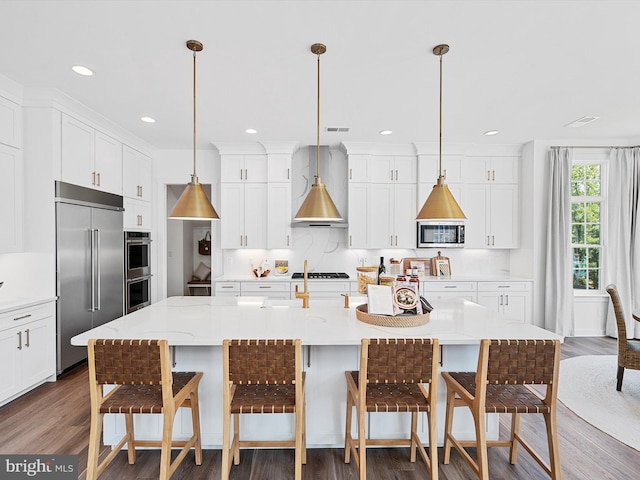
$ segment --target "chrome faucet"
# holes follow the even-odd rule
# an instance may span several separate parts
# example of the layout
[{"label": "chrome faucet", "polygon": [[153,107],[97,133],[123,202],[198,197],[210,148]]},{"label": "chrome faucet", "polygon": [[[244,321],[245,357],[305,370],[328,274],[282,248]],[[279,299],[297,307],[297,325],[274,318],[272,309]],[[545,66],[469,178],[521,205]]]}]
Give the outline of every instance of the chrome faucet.
[{"label": "chrome faucet", "polygon": [[307,281],[308,283],[308,276],[307,261],[305,258],[304,263],[303,283],[304,291],[301,293],[298,292],[298,285],[295,286],[295,298],[302,298],[302,304],[303,302],[302,308],[309,308],[309,295]]}]

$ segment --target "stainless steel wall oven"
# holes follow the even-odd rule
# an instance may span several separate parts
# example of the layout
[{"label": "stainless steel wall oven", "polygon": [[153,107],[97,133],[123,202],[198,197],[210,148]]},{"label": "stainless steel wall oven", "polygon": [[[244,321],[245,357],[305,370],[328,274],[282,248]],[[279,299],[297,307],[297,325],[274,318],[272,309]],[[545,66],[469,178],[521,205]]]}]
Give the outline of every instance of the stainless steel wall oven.
[{"label": "stainless steel wall oven", "polygon": [[125,313],[130,313],[151,304],[151,240],[149,232],[125,232],[125,275],[126,279],[125,292]]}]

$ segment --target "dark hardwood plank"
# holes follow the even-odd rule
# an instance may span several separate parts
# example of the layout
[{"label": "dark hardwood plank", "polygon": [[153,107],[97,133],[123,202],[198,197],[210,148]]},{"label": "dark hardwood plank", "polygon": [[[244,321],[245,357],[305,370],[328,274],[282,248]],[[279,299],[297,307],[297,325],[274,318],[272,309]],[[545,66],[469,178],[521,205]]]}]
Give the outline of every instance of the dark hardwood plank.
[{"label": "dark hardwood plank", "polygon": [[[43,385],[0,409],[0,452],[4,454],[16,453],[21,454],[63,453],[79,455],[80,480],[85,478],[89,422],[89,396],[86,366],[82,366],[59,378],[57,382]],[[558,411],[559,437],[563,478],[567,480],[622,478],[636,478],[640,467],[640,453],[586,423],[561,404]],[[293,478],[293,451],[284,449],[267,450],[242,450],[240,464],[232,467],[230,479],[238,480],[256,480]],[[376,448],[367,451],[368,480],[413,480],[428,478],[427,469],[420,459],[413,464],[408,461],[408,448]],[[308,449],[307,465],[302,468],[304,480],[357,479],[356,463],[343,464],[343,449]],[[526,480],[539,480],[549,478],[521,447],[516,466],[508,463],[508,449],[494,448],[489,450],[491,479]],[[121,452],[100,478],[103,480],[148,480],[157,478],[159,471],[159,452],[154,450],[139,450],[135,465],[128,465],[126,453]],[[221,450],[204,450],[202,466],[195,466],[193,453],[189,454],[175,474],[173,479],[205,480],[220,478]],[[579,355],[616,355],[616,340],[604,337],[567,338],[562,348],[562,359]],[[524,415],[521,424],[521,432],[537,450],[547,452],[544,423],[539,415]],[[472,471],[454,450],[449,465],[439,464],[439,477],[444,480],[466,480],[473,477]],[[501,418],[502,432],[508,432],[510,418],[505,416]],[[100,455],[105,456],[108,449],[104,447]]]}]

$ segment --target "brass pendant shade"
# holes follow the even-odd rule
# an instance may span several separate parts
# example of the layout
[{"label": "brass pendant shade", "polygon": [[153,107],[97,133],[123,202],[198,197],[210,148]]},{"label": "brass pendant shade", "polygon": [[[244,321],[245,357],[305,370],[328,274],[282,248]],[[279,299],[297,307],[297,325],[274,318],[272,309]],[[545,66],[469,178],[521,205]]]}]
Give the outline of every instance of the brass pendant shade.
[{"label": "brass pendant shade", "polygon": [[322,44],[313,44],[310,51],[317,56],[317,146],[316,171],[315,180],[306,198],[294,218],[294,221],[325,221],[329,220],[338,222],[343,220],[320,177],[320,55],[326,52],[326,46]]},{"label": "brass pendant shade", "polygon": [[449,50],[449,46],[445,44],[435,46],[432,53],[440,57],[440,97],[439,104],[440,108],[439,121],[439,175],[436,184],[416,217],[417,220],[445,219],[460,220],[466,219],[465,215],[447,186],[444,182],[444,178],[442,174],[442,55],[446,54]]},{"label": "brass pendant shade", "polygon": [[190,183],[187,186],[169,215],[169,218],[180,220],[205,220],[220,219],[206,194],[203,187],[199,182],[196,172],[196,52],[203,50],[203,44],[194,40],[189,40],[186,44],[188,49],[193,51],[193,172]]}]

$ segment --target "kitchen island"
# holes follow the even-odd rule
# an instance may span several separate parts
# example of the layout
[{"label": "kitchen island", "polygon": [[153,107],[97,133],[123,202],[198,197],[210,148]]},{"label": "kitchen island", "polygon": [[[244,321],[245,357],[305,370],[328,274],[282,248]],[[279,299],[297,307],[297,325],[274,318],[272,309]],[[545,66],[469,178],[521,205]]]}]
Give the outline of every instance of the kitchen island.
[{"label": "kitchen island", "polygon": [[[304,347],[304,366],[306,373],[307,423],[307,442],[309,447],[343,447],[346,398],[344,371],[358,369],[360,339],[367,337],[438,337],[441,347],[441,370],[473,371],[476,367],[479,339],[484,338],[520,338],[551,339],[559,337],[553,333],[522,322],[506,320],[488,308],[460,299],[441,300],[435,304],[428,323],[419,327],[401,328],[372,326],[359,321],[355,315],[355,301],[346,309],[342,300],[310,300],[310,308],[303,309],[299,300],[269,300],[264,297],[171,297],[72,338],[72,345],[85,346],[90,338],[130,338],[134,339],[165,338],[170,342],[175,370],[205,372],[200,387],[202,441],[205,448],[220,448],[222,441],[222,340],[228,338],[300,338]],[[285,439],[293,436],[294,426],[292,415],[247,415],[242,418],[241,427],[244,437],[259,440],[271,438]],[[408,414],[379,414],[371,413],[369,425],[371,435],[392,437],[402,435],[408,427]],[[113,415],[105,417],[104,443],[114,445],[124,429],[124,420]],[[159,418],[138,418],[135,426],[139,438],[156,438],[160,433]],[[457,434],[474,438],[472,419],[462,411],[455,417],[454,430]],[[442,443],[445,398],[444,383],[440,381],[438,387],[438,436]],[[186,438],[191,429],[189,414],[185,412],[175,420],[174,436]],[[488,423],[488,438],[497,438],[498,420],[495,415]],[[421,418],[420,432],[426,440],[427,425],[425,419]]]}]

